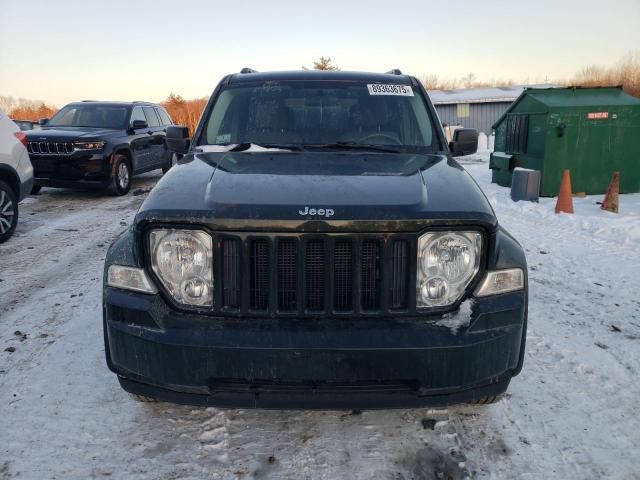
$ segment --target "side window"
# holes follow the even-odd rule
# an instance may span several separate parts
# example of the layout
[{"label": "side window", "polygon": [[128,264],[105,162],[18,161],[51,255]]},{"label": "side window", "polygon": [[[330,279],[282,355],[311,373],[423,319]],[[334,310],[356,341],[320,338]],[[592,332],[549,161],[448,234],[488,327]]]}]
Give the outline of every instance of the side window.
[{"label": "side window", "polygon": [[144,107],[144,112],[147,118],[148,123],[150,127],[156,127],[160,126],[160,122],[158,118],[154,108],[152,107]]},{"label": "side window", "polygon": [[167,113],[163,108],[157,108],[156,110],[159,115],[163,125],[172,125],[173,123],[171,119]]},{"label": "side window", "polygon": [[131,123],[135,120],[141,120],[147,122],[147,120],[141,107],[134,107],[132,111],[130,122]]}]

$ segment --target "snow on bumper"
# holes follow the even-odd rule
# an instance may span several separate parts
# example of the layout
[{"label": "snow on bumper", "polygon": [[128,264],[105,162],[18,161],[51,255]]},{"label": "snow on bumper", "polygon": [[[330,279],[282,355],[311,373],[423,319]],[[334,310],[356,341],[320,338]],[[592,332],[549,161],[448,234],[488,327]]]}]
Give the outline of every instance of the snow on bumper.
[{"label": "snow on bumper", "polygon": [[177,312],[169,308],[158,295],[146,295],[107,288],[105,294],[105,336],[107,360],[110,369],[119,375],[122,386],[129,391],[181,403],[214,405],[230,407],[289,408],[380,408],[451,404],[500,393],[506,389],[510,378],[520,371],[526,326],[526,293],[519,292],[476,300],[469,325],[454,335],[448,328],[435,326],[436,319],[333,319],[316,321],[288,319],[244,319],[202,316]]}]

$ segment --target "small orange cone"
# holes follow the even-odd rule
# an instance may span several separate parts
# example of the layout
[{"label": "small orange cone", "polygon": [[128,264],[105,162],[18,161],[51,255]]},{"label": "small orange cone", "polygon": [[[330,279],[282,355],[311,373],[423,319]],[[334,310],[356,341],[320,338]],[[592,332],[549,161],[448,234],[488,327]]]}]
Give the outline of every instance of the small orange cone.
[{"label": "small orange cone", "polygon": [[568,169],[565,169],[563,173],[560,189],[555,209],[556,214],[561,212],[570,213],[574,213],[573,207],[571,187],[570,173]]},{"label": "small orange cone", "polygon": [[619,171],[613,172],[613,174],[606,193],[603,201],[601,207],[602,210],[618,213],[619,207]]}]

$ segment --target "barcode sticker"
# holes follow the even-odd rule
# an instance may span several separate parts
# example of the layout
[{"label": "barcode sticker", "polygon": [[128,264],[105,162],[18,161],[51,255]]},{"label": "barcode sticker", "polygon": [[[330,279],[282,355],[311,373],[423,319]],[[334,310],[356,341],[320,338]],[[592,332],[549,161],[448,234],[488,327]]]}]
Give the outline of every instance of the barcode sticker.
[{"label": "barcode sticker", "polygon": [[608,119],[609,117],[609,112],[591,112],[587,113],[587,119]]},{"label": "barcode sticker", "polygon": [[385,95],[408,96],[414,96],[411,86],[404,85],[384,84],[368,84],[367,86],[370,95]]}]

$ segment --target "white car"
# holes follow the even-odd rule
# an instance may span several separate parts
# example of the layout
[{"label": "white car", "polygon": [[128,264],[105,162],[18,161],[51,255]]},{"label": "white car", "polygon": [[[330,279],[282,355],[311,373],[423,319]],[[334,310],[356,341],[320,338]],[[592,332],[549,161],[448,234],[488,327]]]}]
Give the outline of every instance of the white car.
[{"label": "white car", "polygon": [[16,227],[18,219],[18,203],[30,194],[33,184],[33,168],[26,147],[27,143],[26,136],[14,122],[10,120],[6,114],[0,111],[0,244],[11,237]]}]

